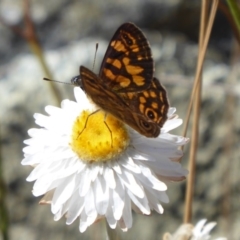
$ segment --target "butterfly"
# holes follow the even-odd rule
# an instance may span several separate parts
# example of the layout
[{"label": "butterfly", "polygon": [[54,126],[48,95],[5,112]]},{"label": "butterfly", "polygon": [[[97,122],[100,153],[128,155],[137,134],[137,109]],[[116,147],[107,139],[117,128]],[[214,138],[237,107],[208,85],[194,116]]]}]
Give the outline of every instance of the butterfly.
[{"label": "butterfly", "polygon": [[132,23],[124,23],[117,29],[110,42],[101,65],[99,74],[97,75],[86,67],[80,65],[80,75],[71,79],[73,84],[81,87],[92,100],[98,106],[107,113],[111,114],[128,125],[141,134],[147,137],[156,137],[160,134],[160,130],[167,119],[169,104],[166,91],[157,78],[153,77],[154,69],[154,64],[150,47],[146,38],[140,29]]}]

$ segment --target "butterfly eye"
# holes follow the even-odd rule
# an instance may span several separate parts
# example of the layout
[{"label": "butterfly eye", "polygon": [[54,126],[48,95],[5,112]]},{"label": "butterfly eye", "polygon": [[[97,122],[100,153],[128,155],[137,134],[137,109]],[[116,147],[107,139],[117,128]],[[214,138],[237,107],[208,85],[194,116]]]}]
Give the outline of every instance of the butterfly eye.
[{"label": "butterfly eye", "polygon": [[82,85],[81,84],[81,80],[80,76],[76,76],[71,79],[71,83],[76,86]]},{"label": "butterfly eye", "polygon": [[132,45],[133,43],[131,39],[129,38],[127,34],[123,34],[123,37],[126,41],[128,45]]}]

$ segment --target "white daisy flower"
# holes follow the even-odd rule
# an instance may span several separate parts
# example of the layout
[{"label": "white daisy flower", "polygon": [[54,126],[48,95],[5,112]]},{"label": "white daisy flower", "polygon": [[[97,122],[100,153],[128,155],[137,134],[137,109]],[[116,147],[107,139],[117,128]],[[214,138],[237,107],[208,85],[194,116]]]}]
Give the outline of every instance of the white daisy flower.
[{"label": "white daisy flower", "polygon": [[105,217],[110,227],[115,229],[118,224],[124,231],[132,227],[132,210],[148,215],[154,210],[161,214],[164,212],[161,203],[168,203],[169,199],[166,193],[167,187],[164,181],[179,181],[184,179],[188,172],[178,163],[183,153],[177,148],[187,143],[188,139],[167,133],[181,124],[182,120],[174,116],[175,108],[170,108],[168,115],[169,119],[165,123],[158,138],[152,139],[143,136],[131,129],[108,113],[106,117],[104,112],[99,111],[91,115],[97,108],[88,99],[83,91],[78,87],[74,89],[76,101],[64,100],[59,108],[48,105],[45,109],[49,116],[38,114],[33,115],[41,129],[31,129],[27,132],[31,138],[23,142],[29,146],[23,148],[24,158],[21,164],[35,166],[26,181],[35,181],[33,188],[33,196],[45,195],[39,203],[46,204],[51,204],[51,210],[55,220],[59,220],[64,214],[67,218],[66,223],[71,224],[78,216],[80,220],[79,228],[82,233],[99,218]]},{"label": "white daisy flower", "polygon": [[[211,230],[215,227],[217,223],[215,222],[210,222],[206,224],[207,220],[208,219],[202,219],[197,223],[192,232],[193,236],[192,236],[191,240],[209,240],[211,236],[210,235]],[[214,240],[228,240],[225,238],[221,237],[216,239]]]},{"label": "white daisy flower", "polygon": [[[180,239],[187,240],[208,240],[212,239],[210,234],[211,230],[215,227],[217,223],[215,222],[210,222],[206,224],[207,220],[206,219],[202,219],[197,223],[195,227],[191,224],[184,224],[179,227],[176,232],[172,235],[169,233],[165,233],[163,239],[166,240],[176,240]],[[227,238],[223,237],[219,237],[214,240],[227,240]]]}]

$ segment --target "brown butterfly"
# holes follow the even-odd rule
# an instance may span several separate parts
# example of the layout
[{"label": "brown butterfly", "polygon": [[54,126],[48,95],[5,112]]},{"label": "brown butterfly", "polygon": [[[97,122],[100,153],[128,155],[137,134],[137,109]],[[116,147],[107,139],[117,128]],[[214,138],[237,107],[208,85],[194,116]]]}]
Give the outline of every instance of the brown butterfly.
[{"label": "brown butterfly", "polygon": [[160,129],[167,119],[167,114],[169,106],[166,92],[164,88],[157,79],[153,77],[154,67],[150,46],[146,38],[140,29],[131,23],[124,23],[117,30],[110,42],[102,62],[99,75],[97,75],[83,66],[80,66],[80,75],[76,77],[72,78],[72,83],[81,87],[101,109],[111,114],[131,127],[141,134],[147,137],[157,137],[160,133]]}]

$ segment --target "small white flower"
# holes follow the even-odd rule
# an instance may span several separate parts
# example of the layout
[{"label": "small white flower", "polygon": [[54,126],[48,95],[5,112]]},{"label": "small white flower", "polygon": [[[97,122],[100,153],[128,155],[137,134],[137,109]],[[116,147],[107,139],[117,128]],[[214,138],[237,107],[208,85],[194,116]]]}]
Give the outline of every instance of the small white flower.
[{"label": "small white flower", "polygon": [[[205,224],[207,221],[206,219],[202,219],[197,223],[195,227],[191,224],[182,224],[172,236],[170,233],[165,233],[163,239],[166,240],[180,240],[178,239],[187,240],[210,240],[211,238],[210,233],[212,229],[216,226],[216,222],[210,222],[205,225]],[[227,238],[221,237],[216,239],[214,240],[227,240]]]},{"label": "small white flower", "polygon": [[33,115],[41,129],[31,129],[27,132],[31,138],[23,142],[28,145],[23,150],[24,154],[23,165],[30,165],[35,167],[27,179],[29,181],[35,181],[33,188],[34,196],[45,195],[39,203],[46,204],[51,204],[51,210],[55,220],[59,220],[64,214],[67,218],[66,223],[71,224],[76,218],[80,218],[79,230],[82,232],[99,218],[105,217],[110,227],[115,228],[117,224],[125,231],[132,226],[132,209],[143,214],[149,215],[153,209],[159,213],[163,213],[161,202],[165,203],[169,201],[166,191],[165,180],[178,181],[185,179],[187,171],[183,169],[179,161],[182,154],[178,147],[185,144],[189,139],[167,133],[181,124],[182,120],[174,117],[175,108],[170,108],[167,121],[164,125],[158,138],[153,139],[144,137],[123,124],[112,116],[101,111],[94,113],[96,106],[91,103],[80,88],[74,88],[76,101],[63,100],[60,108],[48,106],[45,109],[49,116],[38,114]]},{"label": "small white flower", "polygon": [[[202,219],[197,223],[192,232],[193,236],[192,236],[191,240],[206,240],[210,239],[211,236],[210,235],[211,230],[215,227],[217,223],[215,222],[210,222],[206,224],[207,220],[208,219]],[[228,240],[225,238],[219,237],[221,238],[214,239],[217,240]]]}]

